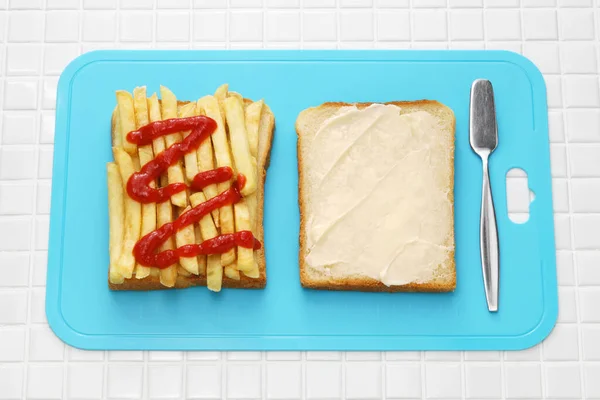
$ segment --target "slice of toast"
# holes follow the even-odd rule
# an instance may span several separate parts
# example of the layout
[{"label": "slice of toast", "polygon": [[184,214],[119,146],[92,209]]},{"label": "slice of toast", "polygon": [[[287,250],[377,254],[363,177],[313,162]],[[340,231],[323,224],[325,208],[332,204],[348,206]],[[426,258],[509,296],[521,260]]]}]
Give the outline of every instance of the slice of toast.
[{"label": "slice of toast", "polygon": [[[435,267],[429,279],[421,281],[413,281],[395,285],[387,285],[361,271],[351,270],[347,271],[344,263],[313,267],[306,261],[311,249],[309,247],[312,212],[318,208],[323,209],[324,204],[313,204],[314,198],[320,199],[317,194],[324,189],[316,183],[314,167],[311,163],[311,146],[322,125],[336,114],[342,107],[355,106],[362,111],[374,103],[362,103],[354,104],[334,102],[306,109],[299,114],[296,123],[298,156],[300,225],[300,240],[299,263],[301,283],[303,287],[315,289],[393,292],[409,291],[428,292],[445,292],[454,290],[456,283],[456,276],[454,254],[454,215],[453,208],[454,164],[454,140],[455,118],[451,109],[436,101],[423,100],[411,102],[393,102],[385,104],[400,107],[400,115],[409,114],[423,111],[431,115],[435,120],[435,134],[439,134],[441,142],[437,148],[441,148],[442,158],[443,177],[437,185],[447,196],[450,206],[449,217],[440,222],[450,232],[441,245],[446,254],[445,261]],[[324,251],[324,258],[335,258],[332,251]],[[350,246],[361,247],[361,242],[354,242]],[[401,179],[397,184],[402,189]],[[395,237],[388,237],[392,242]],[[329,269],[332,265],[336,269]],[[370,232],[366,232],[367,238]]]},{"label": "slice of toast", "polygon": [[[264,186],[266,178],[266,172],[269,165],[271,148],[275,124],[275,118],[269,106],[264,103],[259,128],[259,138],[257,164],[258,170],[257,205],[257,228],[256,237],[263,245],[260,250],[255,250],[255,255],[259,268],[259,278],[249,278],[240,273],[240,280],[231,279],[223,274],[222,287],[227,288],[237,288],[258,289],[266,287],[266,265],[263,224],[264,204]],[[161,284],[159,275],[154,273],[139,280],[134,276],[120,284],[109,283],[110,290],[133,290],[138,291],[183,288],[194,286],[206,286],[206,275],[195,276],[195,275],[186,276],[179,274],[173,288],[167,287]],[[112,116],[111,139],[114,145],[116,124],[116,109]],[[189,103],[189,101],[178,101],[178,106]],[[252,103],[252,100],[244,99],[246,105]],[[157,268],[153,268],[155,273]]]}]

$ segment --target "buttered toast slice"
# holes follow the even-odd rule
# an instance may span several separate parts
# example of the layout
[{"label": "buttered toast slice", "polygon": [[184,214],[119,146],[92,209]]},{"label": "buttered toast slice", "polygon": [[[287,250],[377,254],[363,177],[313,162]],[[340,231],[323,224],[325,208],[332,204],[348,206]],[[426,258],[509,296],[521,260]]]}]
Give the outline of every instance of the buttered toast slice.
[{"label": "buttered toast slice", "polygon": [[299,261],[301,284],[307,288],[331,290],[385,291],[422,291],[441,292],[454,290],[456,283],[454,252],[454,216],[453,207],[455,118],[451,109],[438,102],[425,100],[412,102],[372,103],[328,103],[302,111],[297,117],[300,225],[300,244]]},{"label": "buttered toast slice", "polygon": [[[225,288],[264,288],[266,284],[266,268],[263,225],[264,186],[269,159],[275,120],[270,108],[262,100],[254,102],[228,90],[227,85],[222,85],[214,94],[202,97],[197,101],[178,101],[170,90],[161,86],[161,100],[155,94],[147,98],[145,88],[136,88],[124,104],[133,104],[135,112],[122,107],[117,91],[117,106],[112,116],[112,140],[115,162],[108,165],[109,190],[110,248],[109,287],[113,290],[150,290],[196,286],[208,286],[213,292]],[[144,165],[175,149],[179,144],[196,143],[179,153],[177,161],[164,170],[157,179],[150,182],[150,188],[162,188],[175,185],[183,185],[187,188],[159,201],[142,201],[139,211],[131,207],[132,194],[127,186],[127,175],[119,174],[121,167],[120,161],[130,159],[132,171],[138,174],[144,174]],[[123,269],[123,253],[128,257],[132,254],[130,236],[136,246],[151,234],[156,233],[171,223],[175,228],[168,240],[147,258],[134,251],[135,265],[127,269]],[[140,143],[127,150],[126,135],[134,130],[143,131],[145,126],[163,128],[171,122],[180,123],[187,120],[190,130],[168,130],[148,142]],[[206,207],[208,213],[190,224],[183,223],[185,213]],[[177,256],[161,266],[154,254],[167,254],[170,249],[177,249]],[[212,250],[206,255],[205,248],[221,249],[222,240],[231,240],[228,250]],[[122,117],[122,111],[136,118],[130,127]],[[185,256],[181,249],[195,247],[194,256]],[[119,180],[123,190],[113,189],[118,186],[111,183],[111,179]],[[245,245],[249,240],[254,240],[254,249]],[[146,259],[156,260],[158,264],[146,263]],[[132,233],[131,226],[139,226],[139,230]],[[210,128],[201,134],[203,124]],[[124,215],[120,222],[114,217]],[[222,204],[215,208],[209,204]]]}]

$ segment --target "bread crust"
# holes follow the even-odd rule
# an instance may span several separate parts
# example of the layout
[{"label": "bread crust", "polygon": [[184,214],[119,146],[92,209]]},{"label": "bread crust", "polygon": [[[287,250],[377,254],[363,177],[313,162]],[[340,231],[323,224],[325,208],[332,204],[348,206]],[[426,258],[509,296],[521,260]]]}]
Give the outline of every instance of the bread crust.
[{"label": "bread crust", "polygon": [[[260,159],[256,161],[262,166],[259,171],[259,184],[257,190],[258,203],[257,218],[257,238],[263,245],[260,249],[255,251],[257,261],[259,268],[259,278],[249,278],[240,272],[240,280],[236,280],[223,276],[222,287],[227,288],[254,289],[262,289],[266,287],[267,280],[266,273],[266,259],[264,241],[264,229],[263,225],[264,207],[264,187],[266,179],[267,171],[270,161],[270,155],[275,125],[275,118],[270,108],[265,103],[261,119],[261,124],[265,123],[267,127],[265,131],[267,135],[265,139],[267,144],[267,149],[260,154]],[[206,276],[196,276],[192,275],[188,276],[178,275],[175,286],[170,288],[161,284],[159,276],[150,275],[142,279],[137,279],[134,275],[132,278],[126,279],[120,284],[115,284],[108,281],[109,289],[117,291],[127,290],[138,291],[176,289],[192,287],[193,286],[206,286]],[[116,107],[112,114],[111,129],[111,140],[114,145],[116,122]],[[178,101],[178,106],[184,105],[190,103],[189,101]],[[249,99],[243,99],[246,104],[254,102]]]},{"label": "bread crust", "polygon": [[[306,226],[306,208],[304,192],[305,182],[303,167],[302,141],[303,136],[298,125],[299,116],[296,123],[298,163],[299,193],[298,199],[300,212],[299,257],[299,270],[301,285],[306,288],[314,289],[344,291],[389,292],[446,292],[453,291],[456,286],[455,250],[449,252],[451,256],[448,267],[451,271],[450,276],[443,281],[437,280],[421,283],[411,283],[404,285],[395,285],[389,286],[369,277],[359,277],[335,278],[324,276],[319,279],[313,279],[309,275],[305,261],[307,250],[306,245],[307,241]],[[437,101],[429,100],[419,100],[417,101],[397,101],[382,103],[383,104],[395,105],[401,108],[406,107],[414,108],[447,107]],[[370,102],[356,103],[334,102],[326,102],[319,106],[302,111],[304,112],[316,108],[352,106],[362,109],[376,103]],[[449,184],[452,189],[454,185],[454,140],[451,154],[452,164]],[[455,135],[455,118],[452,111],[452,134]],[[449,194],[451,203],[454,204],[454,189]],[[454,231],[454,207],[452,207],[452,228]]]}]

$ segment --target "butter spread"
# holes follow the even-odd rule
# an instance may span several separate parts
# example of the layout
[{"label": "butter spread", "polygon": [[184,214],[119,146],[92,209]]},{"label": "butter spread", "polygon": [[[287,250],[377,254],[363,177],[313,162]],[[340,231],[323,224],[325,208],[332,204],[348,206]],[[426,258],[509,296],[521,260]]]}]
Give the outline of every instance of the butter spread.
[{"label": "butter spread", "polygon": [[309,169],[307,179],[311,199],[308,205],[307,226],[307,267],[334,277],[367,276],[390,286],[432,280],[439,266],[447,261],[454,246],[451,194],[451,180],[453,158],[451,133],[440,128],[436,117],[424,111],[400,115],[400,108],[394,105],[374,104],[361,110],[354,106],[343,107],[334,115],[325,121],[315,134],[306,154]]}]

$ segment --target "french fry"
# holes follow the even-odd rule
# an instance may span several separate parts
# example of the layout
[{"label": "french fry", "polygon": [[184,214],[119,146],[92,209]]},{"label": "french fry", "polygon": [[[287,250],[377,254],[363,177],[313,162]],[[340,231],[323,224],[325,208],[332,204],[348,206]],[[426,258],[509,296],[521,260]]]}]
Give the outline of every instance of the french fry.
[{"label": "french fry", "polygon": [[120,128],[120,132],[122,139],[122,145],[126,152],[132,155],[136,153],[137,147],[134,143],[129,142],[126,138],[126,135],[130,132],[136,129],[134,107],[132,95],[128,91],[118,90],[116,93],[117,105],[119,112]]},{"label": "french fry", "polygon": [[[147,99],[149,114],[149,118],[151,122],[154,122],[162,120],[159,101],[156,93],[152,93],[154,94]],[[152,146],[154,154],[157,155],[165,150],[165,144],[163,136],[159,136],[153,140]]]},{"label": "french fry", "polygon": [[[224,121],[222,118],[219,104],[216,98],[212,96],[206,96],[198,100],[198,105],[205,113],[209,117],[213,119],[217,122],[217,127],[215,131],[211,136],[212,142],[214,148],[215,158],[218,167],[233,167]],[[234,233],[234,222],[233,209],[230,204],[219,209],[219,223],[222,234]],[[235,261],[235,249],[231,250],[221,255],[221,262],[225,267]],[[218,192],[223,192],[231,186],[229,182],[217,184]]]},{"label": "french fry", "polygon": [[118,104],[115,108],[114,112],[115,118],[115,128],[112,133],[112,137],[113,147],[121,147],[123,146],[122,142],[121,125],[119,109]]},{"label": "french fry", "polygon": [[235,262],[224,268],[224,273],[227,278],[236,280],[240,280],[240,275],[239,271]]},{"label": "french fry", "polygon": [[[215,169],[212,140],[203,140],[200,144],[196,152],[198,164],[198,172],[203,172]],[[218,195],[217,184],[212,184],[203,188],[203,192],[207,199],[211,199]],[[219,208],[212,211],[213,220],[217,228],[220,228],[219,212]],[[196,111],[197,115],[206,115],[206,112],[200,100],[196,103]],[[223,122],[218,111],[218,103],[216,104],[214,114],[219,116],[215,120],[218,126],[223,126]]]},{"label": "french fry", "polygon": [[239,93],[232,91],[228,91],[227,96],[228,97],[235,97],[239,99],[242,104],[244,104],[244,101],[243,96]]},{"label": "french fry", "polygon": [[[199,275],[206,275],[206,271],[207,257],[206,255],[200,255],[196,258],[198,259]],[[196,244],[200,244],[202,241],[202,237],[200,227],[199,225],[195,225],[194,228],[195,232]]]},{"label": "french fry", "polygon": [[[223,267],[221,263],[221,258],[219,254],[207,255],[206,275],[207,277],[207,287],[209,290],[217,292],[221,290],[222,285]],[[200,219],[199,224],[203,240],[208,240],[218,236],[218,232],[210,215],[206,215]],[[190,201],[193,207],[195,207],[207,200],[205,196],[201,191],[190,195]]]},{"label": "french fry", "polygon": [[[243,199],[234,205],[235,223],[236,231],[251,230],[249,212],[248,207],[244,199]],[[244,272],[249,272],[254,266],[254,262],[253,249],[239,246],[237,249],[237,270]]]},{"label": "french fry", "polygon": [[[141,225],[141,204],[135,201],[128,196],[125,196],[124,206],[125,210],[125,229],[122,253],[117,265],[117,271],[125,278],[131,278],[133,273],[136,262],[132,252],[137,241],[140,237]],[[113,147],[113,152],[114,158],[119,168],[120,173],[123,186],[127,184],[129,177],[133,174],[135,170],[133,161],[130,155],[122,148]]]},{"label": "french fry", "polygon": [[252,160],[246,128],[244,112],[242,104],[236,97],[229,97],[223,101],[224,105],[227,125],[229,129],[229,134],[234,162],[238,173],[242,174],[246,177],[246,182],[243,188],[241,188],[241,194],[247,196],[255,192],[257,188],[257,172]]},{"label": "french fry", "polygon": [[222,84],[222,85],[218,87],[214,94],[214,98],[218,101],[220,107],[221,119],[224,121],[226,117],[225,116],[224,110],[221,104],[224,101],[228,94],[228,84]]},{"label": "french fry", "polygon": [[133,100],[135,115],[135,119],[136,129],[137,129],[150,123],[148,107],[146,96],[146,86],[134,88],[133,93]]},{"label": "french fry", "polygon": [[[195,244],[196,239],[195,236],[194,225],[189,225],[176,232],[176,244],[178,248],[185,245],[191,244]],[[199,270],[198,261],[196,256],[192,257],[180,257],[179,262],[182,268],[192,274],[197,275],[199,274]],[[190,205],[183,210],[181,214],[191,210]]]},{"label": "french fry", "polygon": [[[147,100],[148,112],[150,122],[153,122],[162,120],[161,112],[157,94],[153,93]],[[163,136],[159,136],[153,140],[152,145],[153,154],[157,155],[165,150],[165,144]],[[160,277],[161,273],[161,270],[157,268],[151,268],[150,271],[151,276]],[[158,205],[154,205],[157,210],[158,214]]]},{"label": "french fry", "polygon": [[[145,87],[137,87],[133,90],[133,94],[136,124],[137,129],[150,123],[149,117],[148,106]],[[156,229],[156,203],[147,203],[142,205],[142,211],[141,234],[142,237]],[[144,166],[154,158],[152,144],[138,146],[138,152],[140,167]],[[142,279],[150,275],[150,268],[137,263],[134,276],[138,279]],[[156,187],[155,182],[151,182],[149,187]]]},{"label": "french fry", "polygon": [[109,253],[110,257],[109,274],[109,279],[112,284],[120,284],[124,282],[124,277],[118,271],[117,265],[121,255],[124,233],[124,221],[125,217],[124,204],[124,191],[119,169],[115,162],[107,163],[108,202],[109,216]]},{"label": "french fry", "polygon": [[251,155],[256,159],[258,152],[258,142],[259,134],[258,136],[260,122],[264,101],[260,100],[252,103],[246,108],[245,113],[245,119],[246,129],[248,137],[249,146]]},{"label": "french fry", "polygon": [[[187,180],[191,182],[199,171],[198,172],[198,167],[197,152],[192,151],[185,154],[184,157],[185,172]],[[179,108],[178,115],[181,118],[191,117],[196,115],[196,103],[188,103]],[[182,137],[185,138],[192,132],[190,131],[182,132]],[[208,140],[204,140],[203,142],[208,142]]]},{"label": "french fry", "polygon": [[[157,204],[157,226],[159,228],[166,223],[172,222],[173,219],[171,202],[169,200]],[[160,283],[167,287],[174,287],[176,282],[178,273],[178,262],[168,267],[160,270]],[[174,240],[171,236],[162,246],[161,251],[173,249],[174,247]],[[161,184],[167,184],[167,179],[163,175]]]},{"label": "french fry", "polygon": [[[165,119],[177,118],[177,100],[174,94],[167,88],[163,86],[160,86],[161,98],[162,98],[161,107],[162,118]],[[168,167],[167,173],[168,177],[168,183],[184,183],[184,175],[181,163],[182,162],[178,161],[176,163]],[[184,192],[175,193],[171,198],[172,204],[183,208],[187,206],[187,194]],[[182,141],[182,136],[180,132],[165,135],[165,144],[167,148],[174,144]]]},{"label": "french fry", "polygon": [[255,260],[253,263],[253,268],[246,272],[243,272],[244,275],[250,278],[251,278],[255,279],[260,277],[259,267]]}]

